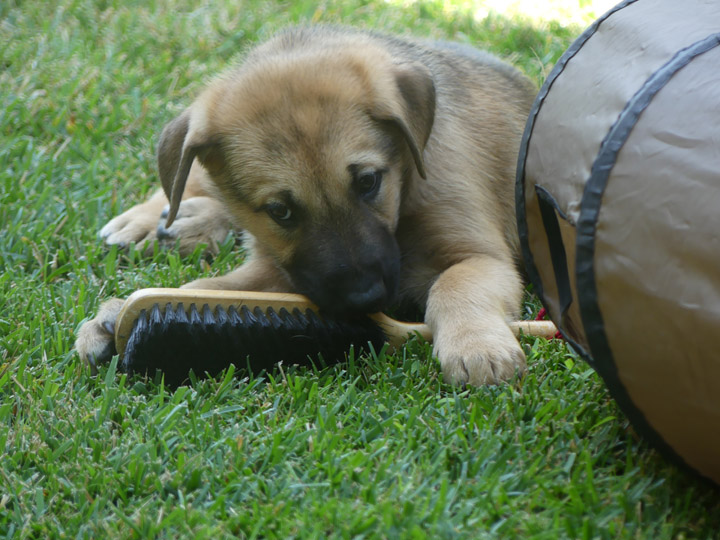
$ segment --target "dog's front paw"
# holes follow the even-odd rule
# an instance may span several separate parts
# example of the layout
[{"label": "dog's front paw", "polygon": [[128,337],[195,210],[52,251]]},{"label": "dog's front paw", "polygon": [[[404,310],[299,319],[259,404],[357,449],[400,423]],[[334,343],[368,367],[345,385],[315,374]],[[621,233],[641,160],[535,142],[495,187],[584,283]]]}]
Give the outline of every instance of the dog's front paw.
[{"label": "dog's front paw", "polygon": [[116,352],[114,339],[115,321],[125,301],[115,298],[104,303],[95,318],[83,324],[79,330],[75,346],[80,358],[90,366],[93,374],[97,373],[97,365],[109,362]]},{"label": "dog's front paw", "polygon": [[502,320],[491,326],[485,325],[481,328],[464,326],[439,332],[434,338],[436,355],[440,362],[444,378],[447,382],[458,385],[469,384],[475,386],[494,384],[509,380],[515,375],[524,373],[526,366],[525,354],[509,326]]},{"label": "dog's front paw", "polygon": [[164,208],[156,225],[155,234],[160,243],[166,245],[174,245],[178,240],[180,253],[186,255],[192,252],[198,244],[206,244],[208,253],[217,254],[219,244],[223,242],[232,228],[232,223],[229,215],[221,203],[209,197],[199,196],[183,200],[180,205],[176,218],[169,228],[164,227],[170,206]]},{"label": "dog's front paw", "polygon": [[117,245],[125,247],[132,243],[140,245],[154,240],[159,217],[157,208],[157,204],[153,204],[146,202],[132,207],[128,210],[112,219],[100,230],[100,237],[109,245]]},{"label": "dog's front paw", "polygon": [[117,245],[125,247],[134,242],[143,251],[144,255],[151,255],[156,239],[161,247],[169,248],[177,245],[182,256],[192,253],[199,244],[205,244],[207,252],[214,254],[218,252],[219,244],[223,242],[232,228],[230,217],[220,202],[209,197],[200,196],[182,200],[175,220],[170,227],[165,227],[168,209],[167,204],[164,209],[153,200],[135,206],[109,221],[100,231],[100,235],[108,245]]}]

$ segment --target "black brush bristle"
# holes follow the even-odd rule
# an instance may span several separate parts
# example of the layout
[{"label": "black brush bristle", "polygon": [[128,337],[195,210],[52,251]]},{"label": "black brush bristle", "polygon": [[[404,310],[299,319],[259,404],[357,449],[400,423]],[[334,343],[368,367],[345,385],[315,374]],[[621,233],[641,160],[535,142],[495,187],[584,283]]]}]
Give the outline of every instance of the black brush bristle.
[{"label": "black brush bristle", "polygon": [[357,350],[367,350],[369,343],[378,350],[386,339],[380,327],[367,317],[344,319],[320,317],[310,309],[303,312],[296,308],[291,313],[286,309],[264,311],[258,308],[251,312],[245,305],[239,311],[231,306],[227,311],[221,307],[212,308],[205,303],[199,311],[194,303],[186,310],[180,302],[174,310],[169,303],[163,312],[157,304],[148,312],[142,310],[129,337],[120,368],[126,372],[146,372],[151,374],[158,370],[162,371],[168,384],[177,385],[187,380],[191,370],[198,376],[214,376],[232,364],[241,369],[247,367],[254,373],[270,369],[281,361],[286,365],[307,366],[321,358],[325,364],[341,363],[352,346]]}]

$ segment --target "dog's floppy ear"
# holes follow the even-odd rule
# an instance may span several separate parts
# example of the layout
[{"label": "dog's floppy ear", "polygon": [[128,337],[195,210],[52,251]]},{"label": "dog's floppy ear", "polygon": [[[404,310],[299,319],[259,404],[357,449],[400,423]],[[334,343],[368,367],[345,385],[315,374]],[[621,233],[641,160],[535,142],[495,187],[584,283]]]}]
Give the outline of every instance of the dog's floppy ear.
[{"label": "dog's floppy ear", "polygon": [[158,165],[161,182],[166,195],[170,202],[169,212],[167,218],[166,227],[170,226],[176,217],[188,177],[193,161],[197,156],[205,166],[209,156],[218,153],[213,151],[217,149],[218,145],[216,140],[209,136],[205,126],[197,126],[197,120],[193,122],[192,109],[186,109],[182,114],[167,124],[162,132],[158,147]]},{"label": "dog's floppy ear", "polygon": [[424,65],[417,63],[403,63],[394,65],[395,82],[401,99],[383,102],[378,104],[377,117],[382,120],[388,120],[394,123],[401,131],[412,154],[417,169],[422,178],[426,178],[426,172],[422,155],[430,135],[434,120],[436,99],[435,88],[431,73]]}]

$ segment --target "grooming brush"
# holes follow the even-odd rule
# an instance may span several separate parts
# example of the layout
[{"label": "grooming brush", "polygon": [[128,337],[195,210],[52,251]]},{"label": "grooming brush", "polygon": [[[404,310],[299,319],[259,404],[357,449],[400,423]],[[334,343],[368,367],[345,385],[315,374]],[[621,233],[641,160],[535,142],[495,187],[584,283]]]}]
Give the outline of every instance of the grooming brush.
[{"label": "grooming brush", "polygon": [[[401,322],[381,313],[342,318],[325,316],[305,296],[287,293],[152,288],[136,291],[126,301],[115,323],[115,345],[120,358],[120,369],[126,372],[151,372],[161,370],[169,384],[178,384],[185,380],[191,370],[198,375],[215,375],[232,363],[255,372],[270,368],[280,361],[289,364],[309,365],[320,356],[326,364],[342,361],[352,346],[357,350],[367,350],[369,344],[377,351],[387,342],[391,350],[400,346],[411,336],[419,333],[428,342],[433,338],[426,324]],[[557,330],[550,321],[521,321],[510,324],[514,332],[551,338]]]}]

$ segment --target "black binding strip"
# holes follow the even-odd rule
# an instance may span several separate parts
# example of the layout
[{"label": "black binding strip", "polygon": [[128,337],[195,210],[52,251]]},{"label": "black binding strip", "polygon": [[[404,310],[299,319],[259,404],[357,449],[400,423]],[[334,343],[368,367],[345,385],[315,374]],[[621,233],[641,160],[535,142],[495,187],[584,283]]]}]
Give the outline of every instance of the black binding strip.
[{"label": "black binding strip", "polygon": [[521,248],[527,274],[535,289],[535,293],[539,296],[540,300],[546,305],[542,284],[529,244],[529,235],[526,217],[525,194],[525,169],[529,142],[540,110],[551,88],[568,63],[580,50],[584,45],[598,30],[601,24],[612,15],[618,11],[637,1],[638,0],[624,0],[599,18],[579,36],[563,54],[550,73],[538,94],[530,111],[521,142],[516,173],[516,187],[515,191],[516,205],[516,216]]},{"label": "black binding strip", "polygon": [[594,356],[595,368],[603,378],[611,393],[637,430],[652,444],[677,464],[694,471],[675,451],[650,424],[642,412],[635,406],[620,379],[604,327],[603,318],[598,303],[598,292],[593,263],[595,251],[595,236],[603,195],[619,153],[642,114],[654,97],[670,80],[680,70],[698,56],[720,45],[720,33],[712,35],[680,51],[669,61],[651,76],[627,104],[604,140],[594,163],[582,197],[578,229],[576,269],[579,307],[589,346]]},{"label": "black binding strip", "polygon": [[570,326],[572,322],[566,317],[568,308],[572,302],[572,288],[570,283],[566,252],[559,226],[558,216],[564,220],[570,222],[568,216],[560,209],[559,205],[552,195],[542,186],[536,185],[535,189],[541,214],[544,230],[547,238],[556,286],[558,293],[559,312],[556,324],[565,341],[593,368],[595,363],[584,345],[580,345],[575,339],[578,332]]},{"label": "black binding strip", "polygon": [[559,225],[558,216],[566,220],[568,219],[560,209],[556,201],[548,191],[540,186],[536,185],[536,192],[544,229],[547,237],[558,294],[559,310],[559,321],[562,319],[572,301],[572,293],[570,284],[566,253]]}]

